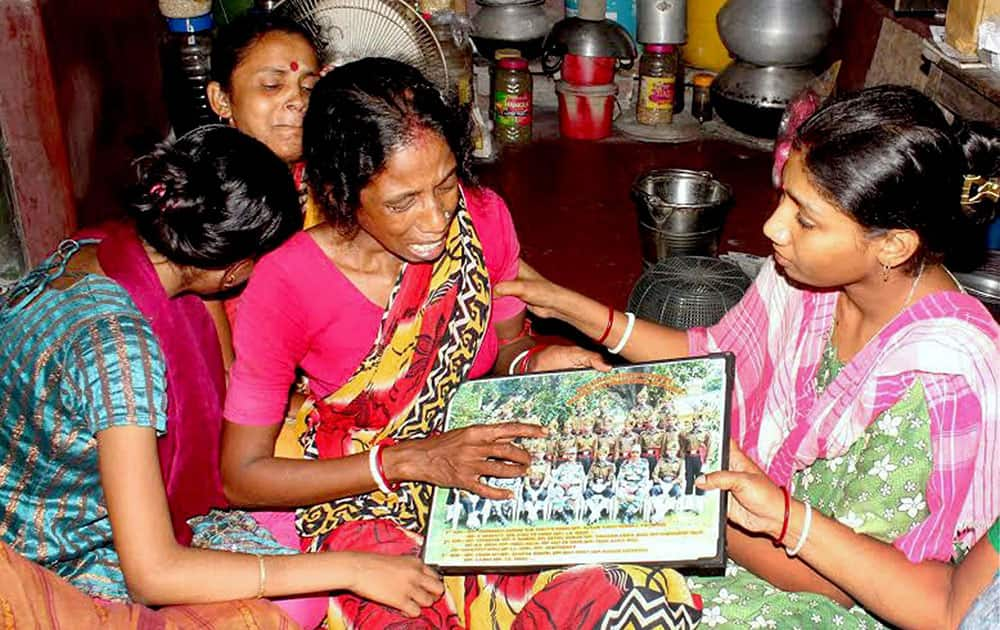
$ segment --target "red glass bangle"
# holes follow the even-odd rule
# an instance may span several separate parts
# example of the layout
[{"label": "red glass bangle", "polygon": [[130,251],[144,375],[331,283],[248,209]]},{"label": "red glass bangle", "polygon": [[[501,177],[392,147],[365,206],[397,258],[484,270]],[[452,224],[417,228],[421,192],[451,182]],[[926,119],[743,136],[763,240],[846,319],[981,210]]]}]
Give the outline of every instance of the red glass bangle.
[{"label": "red glass bangle", "polygon": [[784,538],[787,532],[790,518],[790,495],[786,486],[781,486],[784,498],[784,517],[782,527],[779,535],[775,542],[776,546],[781,545]]},{"label": "red glass bangle", "polygon": [[597,340],[597,344],[602,345],[606,340],[612,328],[614,320],[614,315],[615,311],[613,306],[609,306],[609,312],[608,319],[605,330],[601,336]]},{"label": "red glass bangle", "polygon": [[376,465],[377,471],[382,480],[391,490],[395,490],[399,488],[399,482],[394,482],[390,483],[384,469],[383,458],[385,448],[396,444],[395,440],[391,438],[387,438],[379,442],[380,447],[376,455]]},{"label": "red glass bangle", "polygon": [[550,345],[548,344],[538,344],[530,348],[525,356],[521,361],[519,373],[526,374],[528,370],[528,366],[531,358],[536,354]]},{"label": "red glass bangle", "polygon": [[504,347],[527,337],[530,335],[531,321],[525,316],[520,332],[516,336],[506,339],[498,339],[498,343],[500,348]]}]

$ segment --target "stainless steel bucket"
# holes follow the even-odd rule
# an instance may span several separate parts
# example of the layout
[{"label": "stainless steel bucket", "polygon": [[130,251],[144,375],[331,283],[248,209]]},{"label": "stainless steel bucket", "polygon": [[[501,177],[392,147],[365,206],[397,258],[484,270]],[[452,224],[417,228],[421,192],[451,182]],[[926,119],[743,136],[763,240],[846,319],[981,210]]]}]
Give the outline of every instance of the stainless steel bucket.
[{"label": "stainless steel bucket", "polygon": [[632,185],[632,195],[638,209],[640,245],[644,264],[648,267],[660,260],[673,255],[694,255],[713,256],[717,253],[719,237],[732,196],[731,189],[708,172],[683,169],[658,169],[642,174]]}]

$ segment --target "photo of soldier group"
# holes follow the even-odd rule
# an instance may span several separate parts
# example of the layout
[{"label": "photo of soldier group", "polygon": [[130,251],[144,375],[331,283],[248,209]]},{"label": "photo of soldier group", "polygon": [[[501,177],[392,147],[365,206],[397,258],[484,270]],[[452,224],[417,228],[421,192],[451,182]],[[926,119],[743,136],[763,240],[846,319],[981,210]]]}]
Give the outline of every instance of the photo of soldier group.
[{"label": "photo of soldier group", "polygon": [[701,473],[720,469],[725,403],[723,360],[680,362],[620,369],[609,375],[594,376],[594,372],[493,379],[463,385],[449,409],[449,429],[471,424],[516,421],[542,424],[549,429],[549,436],[520,443],[533,457],[526,477],[512,479],[486,478],[488,484],[512,491],[511,500],[489,500],[464,490],[447,490],[445,526],[454,529],[476,529],[519,525],[598,524],[602,525],[699,521],[706,502],[702,491],[694,487],[694,481]]}]

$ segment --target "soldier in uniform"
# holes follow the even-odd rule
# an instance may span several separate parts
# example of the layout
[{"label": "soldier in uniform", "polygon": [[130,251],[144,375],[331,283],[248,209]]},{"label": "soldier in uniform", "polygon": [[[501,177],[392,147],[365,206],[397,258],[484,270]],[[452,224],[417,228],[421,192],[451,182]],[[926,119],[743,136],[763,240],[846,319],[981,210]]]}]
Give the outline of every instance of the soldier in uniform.
[{"label": "soldier in uniform", "polygon": [[549,492],[552,509],[550,517],[570,522],[574,517],[583,499],[583,491],[586,481],[586,477],[581,464],[577,459],[575,444],[564,453],[564,461],[554,468],[552,473]]},{"label": "soldier in uniform", "polygon": [[629,458],[633,446],[639,446],[639,437],[634,431],[628,430],[627,426],[618,437],[615,450],[616,458],[616,464],[620,472],[622,464]]},{"label": "soldier in uniform", "polygon": [[652,417],[647,417],[642,431],[639,435],[639,440],[642,451],[642,456],[646,459],[651,470],[655,467],[659,459],[662,448],[664,435],[662,431],[655,426]]},{"label": "soldier in uniform", "polygon": [[668,513],[674,511],[678,499],[682,494],[682,461],[675,456],[665,453],[658,462],[652,473],[652,486],[650,490],[654,508],[652,521],[662,521]]},{"label": "soldier in uniform", "polygon": [[589,418],[582,418],[577,421],[575,443],[578,453],[578,457],[586,473],[588,473],[594,460],[594,454],[596,451],[597,436],[596,429],[597,422]]},{"label": "soldier in uniform", "polygon": [[610,450],[606,448],[597,448],[597,459],[590,468],[587,479],[587,485],[584,493],[588,514],[588,523],[594,523],[600,520],[602,513],[606,513],[611,517],[610,508],[614,494],[615,466],[610,457]]},{"label": "soldier in uniform", "polygon": [[527,523],[533,523],[542,519],[544,515],[544,509],[548,495],[548,491],[551,465],[546,459],[544,451],[533,453],[533,460],[527,472],[522,491],[522,506]]},{"label": "soldier in uniform", "polygon": [[622,464],[618,472],[616,494],[619,513],[624,522],[630,523],[641,517],[643,505],[648,492],[650,476],[648,462],[641,457],[641,448],[638,443],[634,443],[629,451],[628,457]]},{"label": "soldier in uniform", "polygon": [[491,499],[484,499],[484,504],[482,510],[482,523],[485,524],[492,518],[503,524],[507,524],[512,520],[516,520],[518,516],[518,497],[520,497],[523,480],[519,477],[510,478],[486,477],[483,482],[496,488],[512,491],[512,495],[510,499],[495,500]]}]

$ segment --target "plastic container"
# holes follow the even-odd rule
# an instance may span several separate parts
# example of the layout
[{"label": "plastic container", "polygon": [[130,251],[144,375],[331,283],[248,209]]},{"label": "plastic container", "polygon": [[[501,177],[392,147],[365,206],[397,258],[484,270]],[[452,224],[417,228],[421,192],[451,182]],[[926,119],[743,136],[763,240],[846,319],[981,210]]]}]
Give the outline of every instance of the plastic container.
[{"label": "plastic container", "polygon": [[525,144],[530,142],[532,137],[532,79],[528,70],[528,61],[521,57],[500,59],[497,63],[496,82],[493,98],[494,102],[494,134],[499,145]]},{"label": "plastic container", "polygon": [[167,18],[167,31],[161,43],[161,62],[163,66],[164,93],[170,121],[175,133],[181,135],[199,126],[218,122],[218,118],[209,105],[206,89],[210,79],[210,66],[213,20],[211,12],[194,18]]},{"label": "plastic container", "polygon": [[683,48],[683,58],[687,65],[715,72],[720,72],[730,63],[731,58],[718,33],[716,17],[719,11],[728,0],[695,0],[687,3],[687,41]]},{"label": "plastic container", "polygon": [[636,122],[645,125],[665,125],[672,123],[676,97],[677,66],[678,58],[676,47],[668,44],[647,44],[640,59],[639,68],[639,91],[636,103]]},{"label": "plastic container", "polygon": [[449,10],[427,15],[432,31],[441,48],[445,60],[449,81],[448,97],[456,100],[461,106],[470,103],[473,97],[472,90],[472,50],[468,36],[462,29],[453,11]]},{"label": "plastic container", "polygon": [[570,54],[566,54],[563,58],[561,69],[562,79],[570,84],[582,86],[605,85],[614,81],[616,64],[617,60],[613,57],[589,57]]},{"label": "plastic container", "polygon": [[618,89],[614,83],[592,86],[577,86],[564,81],[557,81],[556,88],[559,105],[559,117],[560,133],[563,137],[575,139],[594,140],[611,136]]}]

